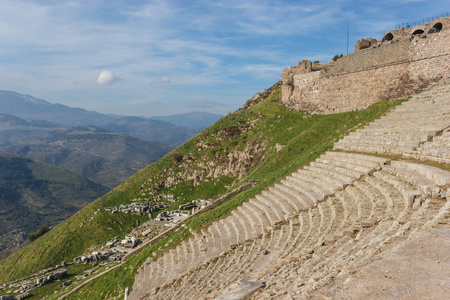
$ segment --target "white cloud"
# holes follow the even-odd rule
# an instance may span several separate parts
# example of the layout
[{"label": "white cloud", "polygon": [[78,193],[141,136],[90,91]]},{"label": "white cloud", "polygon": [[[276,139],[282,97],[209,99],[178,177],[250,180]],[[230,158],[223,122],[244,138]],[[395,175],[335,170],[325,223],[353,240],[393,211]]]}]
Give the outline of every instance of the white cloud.
[{"label": "white cloud", "polygon": [[102,85],[102,86],[106,85],[110,85],[120,80],[120,78],[116,77],[114,73],[112,71],[108,70],[103,70],[99,75],[96,82],[97,82],[98,85]]},{"label": "white cloud", "polygon": [[164,76],[163,76],[160,78],[156,79],[151,82],[150,81],[150,85],[163,85],[170,84],[171,82],[171,81],[168,77]]}]

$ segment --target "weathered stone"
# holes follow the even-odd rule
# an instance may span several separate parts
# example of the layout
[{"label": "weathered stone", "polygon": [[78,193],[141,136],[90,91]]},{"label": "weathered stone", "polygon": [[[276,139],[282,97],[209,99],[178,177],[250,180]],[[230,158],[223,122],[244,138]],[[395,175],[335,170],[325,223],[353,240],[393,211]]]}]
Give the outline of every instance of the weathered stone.
[{"label": "weathered stone", "polygon": [[443,30],[438,33],[428,35],[425,39],[415,36],[410,36],[417,26],[407,31],[401,29],[388,32],[396,38],[391,42],[383,41],[375,47],[349,54],[316,72],[309,72],[304,61],[298,66],[285,69],[282,74],[282,103],[292,109],[325,114],[364,109],[378,101],[407,97],[450,79],[450,68],[448,68],[448,55],[450,55],[450,17],[445,17],[419,26],[426,31],[438,22],[444,24]]}]

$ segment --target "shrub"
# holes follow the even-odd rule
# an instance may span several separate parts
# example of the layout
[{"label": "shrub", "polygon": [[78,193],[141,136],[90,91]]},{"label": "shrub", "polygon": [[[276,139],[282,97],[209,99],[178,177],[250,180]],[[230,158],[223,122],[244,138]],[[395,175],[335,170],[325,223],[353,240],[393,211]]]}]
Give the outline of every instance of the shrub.
[{"label": "shrub", "polygon": [[359,50],[365,49],[370,47],[367,45],[362,45],[359,47]]},{"label": "shrub", "polygon": [[176,163],[180,163],[183,159],[183,155],[177,152],[178,153],[174,153],[173,156],[173,161]]},{"label": "shrub", "polygon": [[338,55],[337,53],[333,58],[333,61],[337,61],[338,59],[343,57],[343,54]]},{"label": "shrub", "polygon": [[28,239],[29,241],[33,241],[35,240],[46,233],[50,230],[48,226],[46,225],[42,225],[39,229],[39,230],[34,233],[29,234]]}]

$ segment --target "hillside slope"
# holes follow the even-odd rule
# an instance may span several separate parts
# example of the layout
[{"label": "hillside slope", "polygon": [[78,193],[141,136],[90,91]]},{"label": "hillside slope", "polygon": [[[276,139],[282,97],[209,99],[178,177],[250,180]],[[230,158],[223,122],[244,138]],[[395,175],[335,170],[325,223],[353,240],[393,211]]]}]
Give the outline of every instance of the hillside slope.
[{"label": "hillside slope", "polygon": [[[122,236],[130,232],[132,225],[147,220],[136,215],[111,214],[101,209],[95,214],[96,208],[131,203],[132,199],[143,196],[154,199],[161,195],[171,195],[178,200],[168,208],[172,209],[183,203],[196,199],[215,198],[251,180],[259,180],[259,184],[235,197],[216,209],[193,219],[169,238],[130,257],[125,266],[117,269],[104,279],[95,282],[95,287],[90,286],[81,293],[90,293],[89,298],[111,297],[123,292],[124,288],[132,285],[135,272],[150,254],[159,247],[175,245],[190,234],[188,228],[195,229],[225,215],[233,208],[293,171],[331,147],[336,140],[350,130],[375,118],[402,101],[387,101],[378,103],[366,110],[330,115],[313,115],[291,111],[279,104],[281,91],[279,83],[272,88],[260,94],[238,111],[225,117],[160,160],[139,172],[105,196],[96,201],[66,221],[44,236],[0,263],[0,278],[2,282],[25,275],[38,270],[40,266],[52,266],[63,260],[70,260],[95,245],[99,246],[115,236]],[[12,264],[20,267],[11,270]],[[33,256],[30,252],[31,246],[34,250]]]},{"label": "hillside slope", "polygon": [[34,232],[42,225],[52,226],[64,220],[64,218],[74,213],[90,202],[106,193],[108,188],[94,183],[63,169],[38,161],[26,158],[0,154],[0,251],[13,248],[22,244],[29,233]]}]

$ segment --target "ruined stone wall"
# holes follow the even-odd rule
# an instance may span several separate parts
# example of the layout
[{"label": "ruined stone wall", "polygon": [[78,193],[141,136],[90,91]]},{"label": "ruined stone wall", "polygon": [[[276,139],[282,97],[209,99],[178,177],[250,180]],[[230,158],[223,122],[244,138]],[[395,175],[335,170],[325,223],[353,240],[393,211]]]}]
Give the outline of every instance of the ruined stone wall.
[{"label": "ruined stone wall", "polygon": [[[424,30],[424,34],[411,35],[417,28],[400,29],[386,33],[393,36],[392,40],[385,40],[372,47],[347,55],[319,71],[305,72],[305,67],[298,71],[296,66],[283,70],[282,79],[282,101],[284,105],[296,110],[302,110],[317,113],[332,113],[363,109],[378,101],[407,97],[441,82],[446,82],[450,80],[450,70],[449,66],[450,58],[450,18],[446,17],[419,26]],[[427,34],[428,30],[437,22],[445,25],[440,32]]]}]

